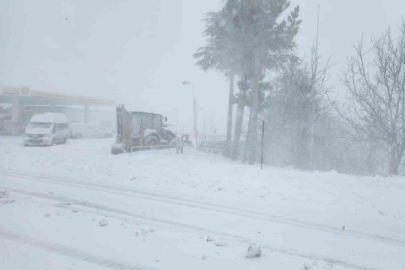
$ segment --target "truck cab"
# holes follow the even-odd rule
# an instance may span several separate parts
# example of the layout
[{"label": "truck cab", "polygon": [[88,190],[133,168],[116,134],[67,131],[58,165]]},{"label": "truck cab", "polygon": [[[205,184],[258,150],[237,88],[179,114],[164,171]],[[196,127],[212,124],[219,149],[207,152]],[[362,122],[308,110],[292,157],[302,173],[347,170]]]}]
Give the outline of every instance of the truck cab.
[{"label": "truck cab", "polygon": [[175,134],[170,131],[165,129],[165,123],[168,119],[159,114],[143,112],[128,112],[123,105],[117,105],[117,132],[116,143],[113,145],[111,150],[112,154],[119,154],[125,151],[140,150],[144,150],[172,144],[176,137]]}]

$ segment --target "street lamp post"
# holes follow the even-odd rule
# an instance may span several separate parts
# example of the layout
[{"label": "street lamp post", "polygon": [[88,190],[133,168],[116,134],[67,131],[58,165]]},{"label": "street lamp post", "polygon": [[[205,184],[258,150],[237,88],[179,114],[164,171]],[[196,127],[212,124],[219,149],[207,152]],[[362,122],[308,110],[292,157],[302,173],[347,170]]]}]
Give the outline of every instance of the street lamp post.
[{"label": "street lamp post", "polygon": [[190,85],[192,86],[193,100],[193,116],[194,134],[196,142],[196,146],[198,146],[198,139],[197,122],[197,115],[196,104],[196,100],[195,96],[194,87],[192,83],[187,81],[183,81],[182,84],[185,85]]},{"label": "street lamp post", "polygon": [[203,130],[204,135],[206,138],[206,117],[205,110],[201,107],[198,108],[202,111],[203,111],[204,115],[203,120],[204,121]]},{"label": "street lamp post", "polygon": [[203,111],[204,116],[203,119],[203,128],[201,132],[200,131],[200,135],[203,134],[200,139],[200,145],[201,147],[201,142],[206,143],[207,139],[206,126],[206,117],[205,110],[201,107],[198,108],[202,111]]}]

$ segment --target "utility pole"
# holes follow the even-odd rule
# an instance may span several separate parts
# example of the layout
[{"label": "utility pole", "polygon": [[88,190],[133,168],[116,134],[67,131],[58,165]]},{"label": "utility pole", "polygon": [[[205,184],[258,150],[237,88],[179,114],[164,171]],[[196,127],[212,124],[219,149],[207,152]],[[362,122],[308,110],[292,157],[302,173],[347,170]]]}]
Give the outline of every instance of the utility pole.
[{"label": "utility pole", "polygon": [[[205,119],[206,115],[205,110],[201,107],[198,108],[202,111],[203,111],[204,116],[203,117],[203,132],[200,132],[201,134],[200,133],[201,137],[200,135],[201,139],[200,137],[201,141],[204,137],[205,136],[206,138],[206,123]],[[203,133],[204,135],[204,136],[202,135]]]},{"label": "utility pole", "polygon": [[[313,72],[315,72],[312,77],[312,91],[314,94],[314,98],[316,89],[315,85],[317,68],[318,62],[318,56],[319,36],[319,23],[320,5],[318,5],[317,26],[315,52],[315,57],[314,61],[316,66]],[[312,106],[312,111],[311,128],[310,149],[310,169],[314,168],[313,167],[313,162],[314,142],[314,136],[315,116],[315,103],[313,99]]]},{"label": "utility pole", "polygon": [[261,170],[263,169],[264,153],[264,138],[265,126],[265,122],[266,121],[262,120],[262,134],[261,149]]}]

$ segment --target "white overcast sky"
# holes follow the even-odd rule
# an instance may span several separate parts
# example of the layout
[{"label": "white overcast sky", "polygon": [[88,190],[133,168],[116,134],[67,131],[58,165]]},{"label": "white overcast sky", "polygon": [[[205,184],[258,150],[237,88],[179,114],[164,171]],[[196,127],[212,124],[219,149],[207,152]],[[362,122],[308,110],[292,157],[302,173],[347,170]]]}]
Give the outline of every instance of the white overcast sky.
[{"label": "white overcast sky", "polygon": [[[220,10],[223,0],[72,0],[68,1],[44,0],[0,0],[0,86],[27,86],[34,89],[110,99],[125,105],[134,110],[151,111],[166,114],[174,125],[179,111],[181,125],[191,131],[192,115],[192,98],[191,88],[180,84],[184,79],[193,82],[199,102],[201,129],[204,115],[211,124],[215,121],[218,133],[225,133],[228,84],[221,75],[213,71],[206,73],[196,67],[192,54],[206,42],[201,33],[204,29],[203,18],[206,12]],[[297,40],[304,53],[315,39],[317,6],[321,4],[320,27],[320,51],[326,57],[330,56],[337,65],[332,71],[330,82],[338,93],[341,88],[337,79],[346,60],[353,52],[352,47],[363,34],[367,41],[371,35],[377,36],[389,26],[395,27],[400,23],[405,7],[405,0],[291,0],[292,5],[300,5],[303,22]]]}]

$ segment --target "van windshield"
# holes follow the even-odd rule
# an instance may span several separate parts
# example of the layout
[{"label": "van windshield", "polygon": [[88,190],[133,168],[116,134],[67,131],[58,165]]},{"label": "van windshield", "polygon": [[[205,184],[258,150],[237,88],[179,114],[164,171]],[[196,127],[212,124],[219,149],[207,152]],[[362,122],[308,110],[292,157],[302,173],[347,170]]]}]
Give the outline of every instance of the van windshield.
[{"label": "van windshield", "polygon": [[33,122],[29,123],[28,127],[31,128],[45,128],[47,129],[51,127],[52,125],[52,123],[31,123]]}]

